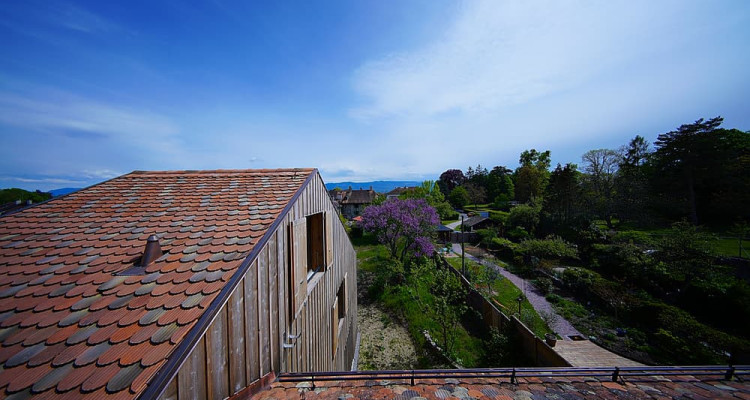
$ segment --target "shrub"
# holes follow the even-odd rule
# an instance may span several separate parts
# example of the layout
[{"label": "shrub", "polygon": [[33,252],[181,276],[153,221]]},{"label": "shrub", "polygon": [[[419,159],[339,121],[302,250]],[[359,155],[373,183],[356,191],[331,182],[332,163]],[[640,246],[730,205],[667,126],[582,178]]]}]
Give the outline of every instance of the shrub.
[{"label": "shrub", "polygon": [[574,259],[578,257],[578,252],[576,246],[565,241],[558,236],[549,236],[545,239],[528,239],[521,242],[518,248],[519,252],[524,255],[536,257],[542,259],[555,259],[570,258]]},{"label": "shrub", "polygon": [[511,239],[516,241],[520,241],[528,238],[531,236],[524,228],[518,227],[514,227],[507,232],[507,236]]},{"label": "shrub", "polygon": [[497,251],[501,257],[509,258],[513,258],[515,254],[518,245],[505,238],[499,238],[497,237],[492,239],[489,248]]},{"label": "shrub", "polygon": [[656,244],[651,235],[645,232],[639,231],[632,231],[621,231],[615,234],[612,238],[613,242],[624,243],[628,243],[645,245],[650,246]]},{"label": "shrub", "polygon": [[534,284],[541,293],[545,295],[549,294],[553,289],[554,285],[551,279],[545,276],[544,276],[537,278],[534,283]]}]

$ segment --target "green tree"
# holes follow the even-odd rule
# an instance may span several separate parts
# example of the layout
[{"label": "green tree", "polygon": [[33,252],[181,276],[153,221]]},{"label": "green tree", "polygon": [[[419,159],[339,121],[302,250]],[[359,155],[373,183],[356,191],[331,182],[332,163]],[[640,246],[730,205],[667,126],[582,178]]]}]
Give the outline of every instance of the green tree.
[{"label": "green tree", "polygon": [[534,233],[538,224],[539,224],[541,207],[533,202],[530,204],[523,204],[513,207],[510,212],[508,219],[508,225],[515,227],[520,227],[530,233]]},{"label": "green tree", "polygon": [[646,165],[650,156],[649,142],[641,136],[637,135],[631,140],[627,146],[623,146],[620,150],[621,157],[618,172],[615,178],[615,210],[620,220],[636,222],[643,224],[647,222],[649,213],[647,207],[649,202],[648,179],[648,169]]},{"label": "green tree", "polygon": [[526,150],[521,154],[519,161],[521,165],[515,172],[515,190],[516,200],[520,202],[527,202],[534,198],[542,198],[549,179],[550,157],[550,151],[539,152],[534,149]]},{"label": "green tree", "polygon": [[668,274],[668,278],[677,289],[683,290],[692,285],[696,285],[721,291],[725,278],[722,269],[714,264],[714,239],[691,224],[684,221],[673,224],[670,233],[662,238],[658,245],[657,259],[663,263]]},{"label": "green tree", "polygon": [[465,188],[461,186],[457,186],[449,193],[448,200],[453,207],[457,209],[462,209],[470,202],[469,194]]},{"label": "green tree", "polygon": [[458,330],[462,315],[466,312],[467,308],[465,301],[466,297],[466,291],[456,276],[450,271],[445,268],[438,268],[435,272],[435,278],[430,290],[434,297],[434,302],[430,311],[433,313],[433,319],[439,324],[438,340],[439,344],[447,354],[452,356],[454,352]]},{"label": "green tree", "polygon": [[466,182],[463,186],[466,190],[469,197],[471,203],[475,205],[475,209],[477,204],[482,204],[486,202],[487,198],[485,188],[476,183],[470,182]]},{"label": "green tree", "polygon": [[565,225],[571,222],[574,217],[580,212],[580,175],[575,164],[568,163],[563,168],[559,163],[550,176],[550,180],[544,200],[544,210],[555,223]]},{"label": "green tree", "polygon": [[699,223],[696,190],[696,184],[703,172],[704,162],[714,146],[711,142],[711,135],[723,122],[723,117],[716,117],[705,121],[701,118],[692,124],[683,124],[676,130],[665,133],[659,135],[655,143],[656,150],[654,156],[660,182],[668,181],[671,179],[681,183],[682,189],[672,188],[676,193],[681,193],[686,205],[689,220],[694,224]]},{"label": "green tree", "polygon": [[487,197],[494,202],[497,202],[498,196],[505,196],[503,201],[507,202],[515,197],[515,190],[512,178],[512,170],[509,169],[503,166],[495,166],[489,173],[486,179],[487,185],[486,184]]},{"label": "green tree", "polygon": [[606,221],[608,228],[613,228],[612,220],[615,207],[615,178],[621,157],[618,152],[608,149],[599,149],[586,152],[582,157],[585,173],[584,178],[585,196],[587,203],[596,216]]},{"label": "green tree", "polygon": [[404,192],[398,197],[402,199],[415,198],[421,198],[426,200],[428,204],[436,210],[441,219],[451,219],[456,216],[456,214],[435,181],[428,180],[422,182],[421,185],[411,190]]}]

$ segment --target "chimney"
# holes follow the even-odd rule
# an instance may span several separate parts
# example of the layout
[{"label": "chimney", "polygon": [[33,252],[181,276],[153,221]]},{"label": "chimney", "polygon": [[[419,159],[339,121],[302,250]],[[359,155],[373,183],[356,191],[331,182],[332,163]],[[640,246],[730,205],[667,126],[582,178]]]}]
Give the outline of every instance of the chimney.
[{"label": "chimney", "polygon": [[146,267],[154,261],[163,255],[158,239],[155,235],[150,235],[147,240],[146,246],[140,262],[140,267]]}]

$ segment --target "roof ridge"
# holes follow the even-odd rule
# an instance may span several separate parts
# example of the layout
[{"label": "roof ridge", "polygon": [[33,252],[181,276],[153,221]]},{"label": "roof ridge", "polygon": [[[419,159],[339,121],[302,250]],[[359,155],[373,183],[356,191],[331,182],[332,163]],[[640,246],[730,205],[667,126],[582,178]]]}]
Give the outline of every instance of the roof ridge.
[{"label": "roof ridge", "polygon": [[292,172],[312,172],[316,168],[309,168],[289,168],[267,169],[225,169],[203,170],[163,170],[157,171],[139,170],[135,170],[130,173],[122,176],[139,175],[202,175],[225,174],[248,173],[269,173]]}]

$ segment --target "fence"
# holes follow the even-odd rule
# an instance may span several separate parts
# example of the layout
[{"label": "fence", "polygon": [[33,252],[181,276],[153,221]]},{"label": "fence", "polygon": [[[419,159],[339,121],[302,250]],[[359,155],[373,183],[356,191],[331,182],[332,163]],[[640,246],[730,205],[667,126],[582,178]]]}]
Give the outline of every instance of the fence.
[{"label": "fence", "polygon": [[467,291],[467,305],[481,314],[483,320],[488,327],[494,327],[501,331],[510,324],[519,335],[521,344],[525,353],[532,359],[537,366],[550,367],[568,367],[572,365],[564,359],[541,339],[538,337],[519,320],[514,316],[510,317],[498,310],[495,306],[476,290],[472,284],[457,270],[442,257],[438,257],[437,263],[450,271],[457,276]]}]

